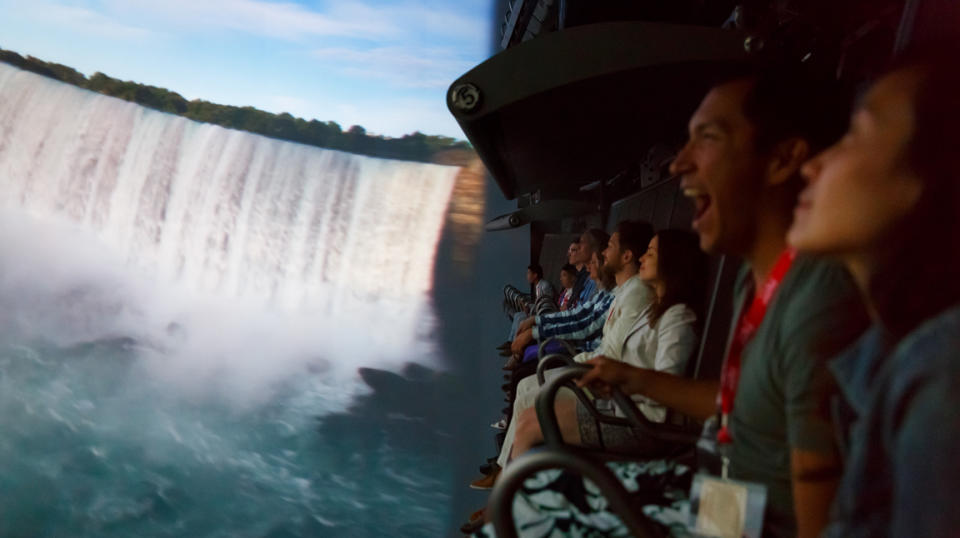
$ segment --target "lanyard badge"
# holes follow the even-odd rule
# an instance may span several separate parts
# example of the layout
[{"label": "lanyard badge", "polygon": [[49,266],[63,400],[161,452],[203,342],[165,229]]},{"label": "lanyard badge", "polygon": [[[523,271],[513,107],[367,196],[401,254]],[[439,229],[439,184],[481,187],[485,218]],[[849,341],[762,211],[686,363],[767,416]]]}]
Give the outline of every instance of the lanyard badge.
[{"label": "lanyard badge", "polygon": [[755,294],[753,299],[738,321],[723,368],[718,399],[719,421],[710,420],[704,430],[716,439],[716,447],[721,459],[721,478],[701,473],[695,477],[691,493],[691,530],[701,536],[759,537],[762,532],[762,522],[766,496],[766,487],[761,484],[730,480],[728,476],[729,468],[729,456],[734,440],[729,428],[729,420],[738,388],[744,349],[756,333],[778,288],[795,260],[796,252],[790,248],[781,254],[764,284]]}]

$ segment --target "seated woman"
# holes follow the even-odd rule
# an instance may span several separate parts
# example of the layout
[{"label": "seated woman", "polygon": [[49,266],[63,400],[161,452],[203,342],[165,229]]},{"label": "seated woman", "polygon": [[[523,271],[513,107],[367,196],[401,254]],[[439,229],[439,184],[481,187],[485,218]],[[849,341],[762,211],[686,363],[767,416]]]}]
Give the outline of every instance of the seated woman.
[{"label": "seated woman", "polygon": [[800,250],[839,259],[853,275],[869,308],[874,325],[851,350],[834,361],[832,368],[856,422],[850,432],[845,468],[825,536],[956,536],[960,530],[960,511],[955,509],[955,489],[960,480],[960,423],[955,417],[960,404],[960,182],[957,177],[956,148],[960,143],[955,126],[960,122],[960,75],[956,68],[957,45],[932,54],[909,57],[872,87],[852,118],[850,129],[843,140],[807,163],[803,171],[808,184],[800,199],[787,241]]},{"label": "seated woman", "polygon": [[[656,292],[654,302],[645,310],[625,341],[620,360],[635,366],[681,375],[685,372],[687,362],[697,349],[699,340],[695,329],[706,280],[706,258],[699,248],[699,240],[695,234],[679,230],[663,230],[650,241],[639,271],[639,277]],[[599,424],[579,401],[573,398],[557,398],[557,416],[564,439],[569,443],[590,446],[603,446],[609,450],[625,450],[655,454],[658,448],[652,440],[646,439],[629,428]],[[511,457],[516,457],[544,439],[533,407],[519,412]],[[635,399],[639,408],[653,422],[664,422],[667,410],[655,402],[638,395]]]}]

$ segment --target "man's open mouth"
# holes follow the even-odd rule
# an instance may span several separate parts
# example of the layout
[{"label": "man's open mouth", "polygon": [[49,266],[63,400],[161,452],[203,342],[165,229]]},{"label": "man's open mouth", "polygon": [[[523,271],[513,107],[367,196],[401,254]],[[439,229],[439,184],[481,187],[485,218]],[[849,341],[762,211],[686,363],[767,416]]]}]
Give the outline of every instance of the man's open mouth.
[{"label": "man's open mouth", "polygon": [[693,200],[695,208],[694,221],[699,220],[710,207],[712,200],[710,196],[703,190],[696,188],[685,188],[683,191],[684,196],[691,198]]}]

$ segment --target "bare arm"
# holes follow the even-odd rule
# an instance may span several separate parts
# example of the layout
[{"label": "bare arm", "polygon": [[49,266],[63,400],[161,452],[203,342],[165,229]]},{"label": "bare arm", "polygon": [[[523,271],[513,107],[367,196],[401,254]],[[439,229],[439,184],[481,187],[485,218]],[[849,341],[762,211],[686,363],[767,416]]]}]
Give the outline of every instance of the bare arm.
[{"label": "bare arm", "polygon": [[511,347],[512,353],[518,354],[522,354],[524,350],[533,340],[533,334],[531,329],[526,329],[526,330],[519,332],[512,342]]},{"label": "bare arm", "polygon": [[828,452],[816,452],[805,450],[791,449],[791,471],[794,506],[797,523],[797,538],[818,537],[829,520],[829,511],[839,480],[842,470],[838,454]]},{"label": "bare arm", "polygon": [[716,400],[719,384],[716,380],[696,380],[652,370],[639,368],[605,357],[598,357],[585,362],[595,367],[586,373],[578,382],[580,387],[588,386],[602,395],[608,393],[611,386],[616,386],[628,394],[640,394],[687,415],[700,420],[705,420],[717,412]]}]

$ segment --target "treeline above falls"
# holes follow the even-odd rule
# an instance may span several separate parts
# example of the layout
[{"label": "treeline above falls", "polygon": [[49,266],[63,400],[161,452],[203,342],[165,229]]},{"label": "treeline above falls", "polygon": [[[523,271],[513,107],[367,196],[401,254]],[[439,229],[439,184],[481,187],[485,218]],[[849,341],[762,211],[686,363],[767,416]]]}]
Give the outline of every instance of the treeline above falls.
[{"label": "treeline above falls", "polygon": [[439,162],[438,155],[446,150],[465,150],[470,148],[469,143],[444,136],[427,135],[417,132],[396,138],[368,134],[362,126],[354,125],[345,131],[335,122],[295,118],[290,113],[274,114],[254,108],[223,105],[197,99],[189,101],[177,93],[166,89],[113,78],[100,72],[88,77],[68,66],[41,60],[31,56],[24,57],[13,51],[0,49],[0,61],[51,78],[106,95],[116,97],[154,109],[179,115],[197,121],[250,132],[277,139],[382,158],[431,163]]}]

